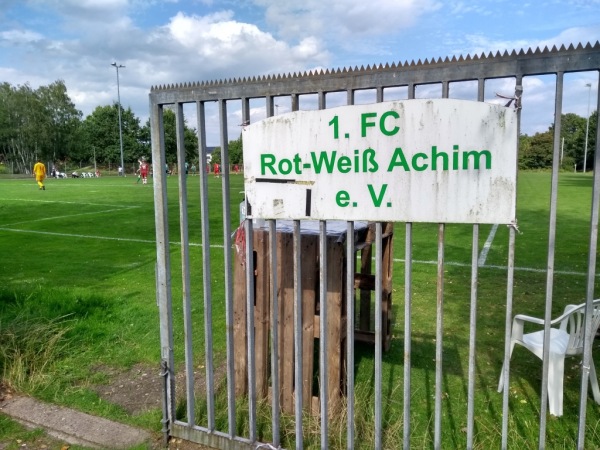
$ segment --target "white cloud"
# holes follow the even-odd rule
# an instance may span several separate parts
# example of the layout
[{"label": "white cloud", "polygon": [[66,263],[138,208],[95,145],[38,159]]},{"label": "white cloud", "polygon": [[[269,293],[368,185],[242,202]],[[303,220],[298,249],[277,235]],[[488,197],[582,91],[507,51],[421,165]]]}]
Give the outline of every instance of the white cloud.
[{"label": "white cloud", "polygon": [[396,33],[415,24],[422,15],[441,8],[441,3],[433,0],[379,0],[376,5],[362,0],[333,0],[329,1],[315,0],[307,0],[300,2],[293,0],[255,0],[256,4],[266,9],[265,15],[269,23],[277,29],[279,35],[288,38],[298,38],[302,36],[326,36],[330,40],[344,40],[358,38],[368,35],[383,35],[392,32]]},{"label": "white cloud", "polygon": [[43,35],[34,31],[28,30],[10,30],[6,31],[0,32],[0,44],[13,45],[17,46],[26,43],[30,43],[40,41],[44,39]]},{"label": "white cloud", "polygon": [[579,43],[585,44],[589,42],[593,44],[600,39],[600,25],[593,27],[574,27],[566,29],[556,36],[545,40],[541,40],[538,45],[542,48],[546,46],[550,48],[555,45],[558,49],[562,45],[567,46],[571,44],[577,45]]},{"label": "white cloud", "polygon": [[235,21],[230,11],[223,11],[211,15],[203,16],[187,15],[181,12],[174,16],[165,27],[153,37],[152,43],[160,41],[172,47],[173,53],[182,57],[182,52],[188,52],[186,67],[194,68],[199,76],[213,73],[225,67],[231,76],[251,76],[284,71],[323,63],[327,57],[327,53],[322,49],[320,41],[312,37],[305,38],[297,46],[290,46],[286,42],[275,39],[271,34],[260,30],[256,25]]},{"label": "white cloud", "polygon": [[558,48],[564,44],[566,48],[571,44],[585,43],[589,42],[593,43],[600,39],[600,26],[595,27],[576,27],[567,29],[561,32],[557,35],[546,39],[515,39],[511,40],[501,39],[496,39],[480,34],[468,34],[464,36],[464,40],[456,43],[461,46],[461,50],[455,49],[454,54],[469,54],[473,55],[477,54],[493,52],[495,54],[498,50],[499,52],[524,49],[524,50],[548,47],[550,50],[554,45]]}]

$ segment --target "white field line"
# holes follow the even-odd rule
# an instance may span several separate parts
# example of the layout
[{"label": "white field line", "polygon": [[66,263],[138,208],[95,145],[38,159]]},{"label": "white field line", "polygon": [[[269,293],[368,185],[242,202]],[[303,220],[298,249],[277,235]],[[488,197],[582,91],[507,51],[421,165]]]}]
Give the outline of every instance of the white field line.
[{"label": "white field line", "polygon": [[141,206],[129,206],[127,207],[121,207],[112,209],[104,210],[99,210],[90,212],[73,214],[65,215],[61,216],[47,217],[43,218],[24,221],[11,223],[7,224],[3,224],[2,226],[11,226],[29,223],[33,223],[43,221],[76,217],[87,215],[99,214],[104,213],[117,211],[121,211],[129,209],[139,208]]},{"label": "white field line", "polygon": [[[566,271],[560,270],[554,270],[554,274],[565,275],[583,276],[587,276],[587,272]],[[514,270],[517,271],[529,272],[538,273],[544,273],[548,272],[544,269],[521,267],[515,266]],[[461,267],[470,268],[471,264],[455,262],[444,261],[444,265],[457,267]],[[495,265],[484,265],[477,267],[488,269],[493,269],[506,271],[508,269],[507,266]],[[437,265],[439,261],[412,260],[413,265],[414,264]],[[396,259],[395,257],[394,262],[399,262],[403,263],[406,261],[403,259]],[[600,278],[600,272],[595,276]]]},{"label": "white field line", "polygon": [[76,202],[56,200],[27,199],[7,198],[3,198],[2,201],[30,202],[43,203],[71,204],[76,205],[87,205],[109,207],[119,208],[123,208],[140,207],[138,206],[126,206],[114,204],[99,203],[87,202]]},{"label": "white field line", "polygon": [[[33,230],[25,230],[0,227],[0,231],[48,235],[62,237],[72,237],[86,239],[92,239],[116,241],[154,244],[156,240],[149,240],[129,238],[107,237],[103,236],[87,235],[67,233],[46,232]],[[523,267],[515,267],[515,271],[531,272],[536,273],[546,273],[546,270],[542,269]],[[561,275],[586,276],[586,272],[567,271],[555,270],[554,273]],[[444,265],[469,268],[472,265],[466,263],[452,262],[445,261]],[[508,267],[499,265],[485,265],[480,268],[506,271]],[[412,264],[437,265],[438,261],[413,260]],[[211,244],[209,248],[224,248],[223,244]],[[190,247],[202,247],[202,243],[197,243],[189,242]],[[404,259],[394,258],[394,262],[405,263]],[[171,244],[180,246],[182,242],[170,241]],[[595,276],[600,277],[600,272]]]},{"label": "white field line", "polygon": [[[0,231],[4,231],[20,233],[26,233],[48,235],[62,237],[72,237],[86,239],[108,240],[113,241],[156,244],[156,240],[152,240],[129,238],[109,237],[103,236],[68,233],[61,233],[30,230],[14,229],[10,228],[0,227]],[[215,244],[211,244],[209,248],[224,248],[224,245]],[[202,247],[202,244],[189,242],[189,245],[193,247]],[[171,241],[170,243],[174,245],[181,245],[181,242]]]},{"label": "white field line", "polygon": [[485,266],[485,263],[494,238],[498,227],[498,225],[494,224],[488,236],[480,254],[478,260],[478,266],[481,267]]}]

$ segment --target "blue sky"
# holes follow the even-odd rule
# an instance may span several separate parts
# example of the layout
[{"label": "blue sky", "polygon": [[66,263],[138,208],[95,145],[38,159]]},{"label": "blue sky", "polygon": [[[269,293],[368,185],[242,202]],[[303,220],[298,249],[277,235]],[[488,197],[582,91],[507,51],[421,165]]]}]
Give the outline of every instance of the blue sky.
[{"label": "blue sky", "polygon": [[[113,103],[117,99],[115,69],[110,65],[114,60],[126,67],[120,71],[121,102],[145,122],[148,115],[148,93],[152,85],[358,66],[451,56],[595,42],[600,40],[600,0],[532,1],[495,0],[453,1],[419,0],[293,0],[3,0],[0,4],[0,81],[18,85],[29,83],[33,88],[61,79],[65,81],[70,96],[85,116],[96,107]],[[525,81],[524,106],[530,113],[521,130],[529,134],[546,130],[552,122],[553,77],[535,77]],[[589,95],[594,109],[598,83],[598,73],[585,73],[566,77],[564,109],[586,117]],[[209,145],[217,145],[217,132],[209,136]],[[282,101],[279,112],[286,112],[287,105]]]}]

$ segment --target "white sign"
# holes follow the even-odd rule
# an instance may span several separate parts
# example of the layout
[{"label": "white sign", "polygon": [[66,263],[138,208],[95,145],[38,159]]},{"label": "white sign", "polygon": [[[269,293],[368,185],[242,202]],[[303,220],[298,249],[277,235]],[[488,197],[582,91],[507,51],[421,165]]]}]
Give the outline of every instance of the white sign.
[{"label": "white sign", "polygon": [[515,222],[517,155],[517,115],[514,109],[488,103],[448,99],[419,99],[340,107],[313,111],[301,111],[275,116],[245,127],[243,133],[245,189],[250,208],[248,215],[255,218],[274,219],[321,219],[453,223],[511,223]]}]

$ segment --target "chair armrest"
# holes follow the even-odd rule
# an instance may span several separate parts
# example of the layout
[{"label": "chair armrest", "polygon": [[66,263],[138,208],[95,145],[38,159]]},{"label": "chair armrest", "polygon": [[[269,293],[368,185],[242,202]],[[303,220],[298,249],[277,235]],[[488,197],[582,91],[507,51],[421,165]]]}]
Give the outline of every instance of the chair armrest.
[{"label": "chair armrest", "polygon": [[513,320],[511,336],[511,340],[516,340],[521,341],[523,337],[524,327],[524,323],[527,322],[534,323],[542,326],[545,322],[541,319],[525,315],[516,315]]},{"label": "chair armrest", "polygon": [[544,324],[544,320],[542,319],[526,315],[519,314],[514,317],[514,321],[513,322],[519,321],[520,322],[529,322],[542,325]]}]

